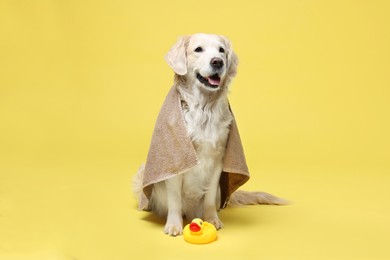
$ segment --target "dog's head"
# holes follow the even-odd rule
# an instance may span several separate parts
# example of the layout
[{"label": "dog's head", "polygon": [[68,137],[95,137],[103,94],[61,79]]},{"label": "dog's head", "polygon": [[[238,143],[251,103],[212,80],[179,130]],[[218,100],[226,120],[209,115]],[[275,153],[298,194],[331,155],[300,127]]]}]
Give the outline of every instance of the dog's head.
[{"label": "dog's head", "polygon": [[175,45],[170,50],[166,56],[166,60],[176,74],[191,84],[196,84],[208,91],[218,91],[218,90],[226,87],[231,78],[235,76],[238,60],[231,47],[229,40],[224,36],[208,34],[193,34],[195,35],[181,37]]}]

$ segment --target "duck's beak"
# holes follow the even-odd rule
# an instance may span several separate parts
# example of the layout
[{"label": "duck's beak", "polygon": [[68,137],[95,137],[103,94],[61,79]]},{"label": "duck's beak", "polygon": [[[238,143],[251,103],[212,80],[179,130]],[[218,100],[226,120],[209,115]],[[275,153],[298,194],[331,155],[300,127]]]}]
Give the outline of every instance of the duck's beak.
[{"label": "duck's beak", "polygon": [[192,222],[189,227],[189,229],[193,232],[198,232],[202,229],[201,228],[197,223],[193,222]]}]

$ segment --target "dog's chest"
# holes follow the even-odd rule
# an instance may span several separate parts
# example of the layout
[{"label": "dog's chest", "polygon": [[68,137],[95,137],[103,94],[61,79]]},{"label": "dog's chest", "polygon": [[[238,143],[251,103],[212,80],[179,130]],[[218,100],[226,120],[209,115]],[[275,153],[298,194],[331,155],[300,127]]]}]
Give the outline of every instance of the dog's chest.
[{"label": "dog's chest", "polygon": [[183,101],[182,104],[184,117],[189,135],[191,138],[197,152],[201,152],[201,146],[208,146],[211,150],[215,149],[214,153],[225,147],[229,132],[229,128],[232,118],[227,102],[225,103],[221,102],[212,107],[208,108],[200,105],[189,105]]},{"label": "dog's chest", "polygon": [[217,185],[217,183],[212,184],[211,181],[215,175],[218,179],[222,169],[224,155],[229,132],[229,128],[233,118],[230,112],[227,102],[215,106],[210,109],[205,109],[204,107],[195,105],[191,106],[182,102],[184,117],[189,135],[191,138],[198,157],[198,165],[184,175],[183,189],[186,200],[198,202],[203,196],[206,190],[210,189],[210,185]]}]

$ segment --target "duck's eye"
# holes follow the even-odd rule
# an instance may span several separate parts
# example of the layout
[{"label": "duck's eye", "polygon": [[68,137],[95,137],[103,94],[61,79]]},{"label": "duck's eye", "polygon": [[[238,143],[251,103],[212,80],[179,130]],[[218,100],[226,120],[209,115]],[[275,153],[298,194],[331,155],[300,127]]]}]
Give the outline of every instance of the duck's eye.
[{"label": "duck's eye", "polygon": [[202,47],[198,47],[193,51],[198,52],[202,52],[203,50],[203,48]]},{"label": "duck's eye", "polygon": [[225,53],[225,49],[221,47],[219,49],[220,54],[221,53]]},{"label": "duck's eye", "polygon": [[203,222],[201,221],[198,223],[201,225],[203,225]]}]

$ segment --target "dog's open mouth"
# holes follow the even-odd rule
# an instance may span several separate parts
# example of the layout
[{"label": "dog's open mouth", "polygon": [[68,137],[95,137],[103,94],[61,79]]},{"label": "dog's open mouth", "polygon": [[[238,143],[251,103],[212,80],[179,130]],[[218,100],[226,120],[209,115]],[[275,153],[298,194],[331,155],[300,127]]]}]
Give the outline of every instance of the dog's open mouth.
[{"label": "dog's open mouth", "polygon": [[217,74],[215,74],[209,77],[204,77],[197,73],[197,78],[200,82],[209,87],[214,88],[218,88],[221,82],[221,79],[219,75]]}]

